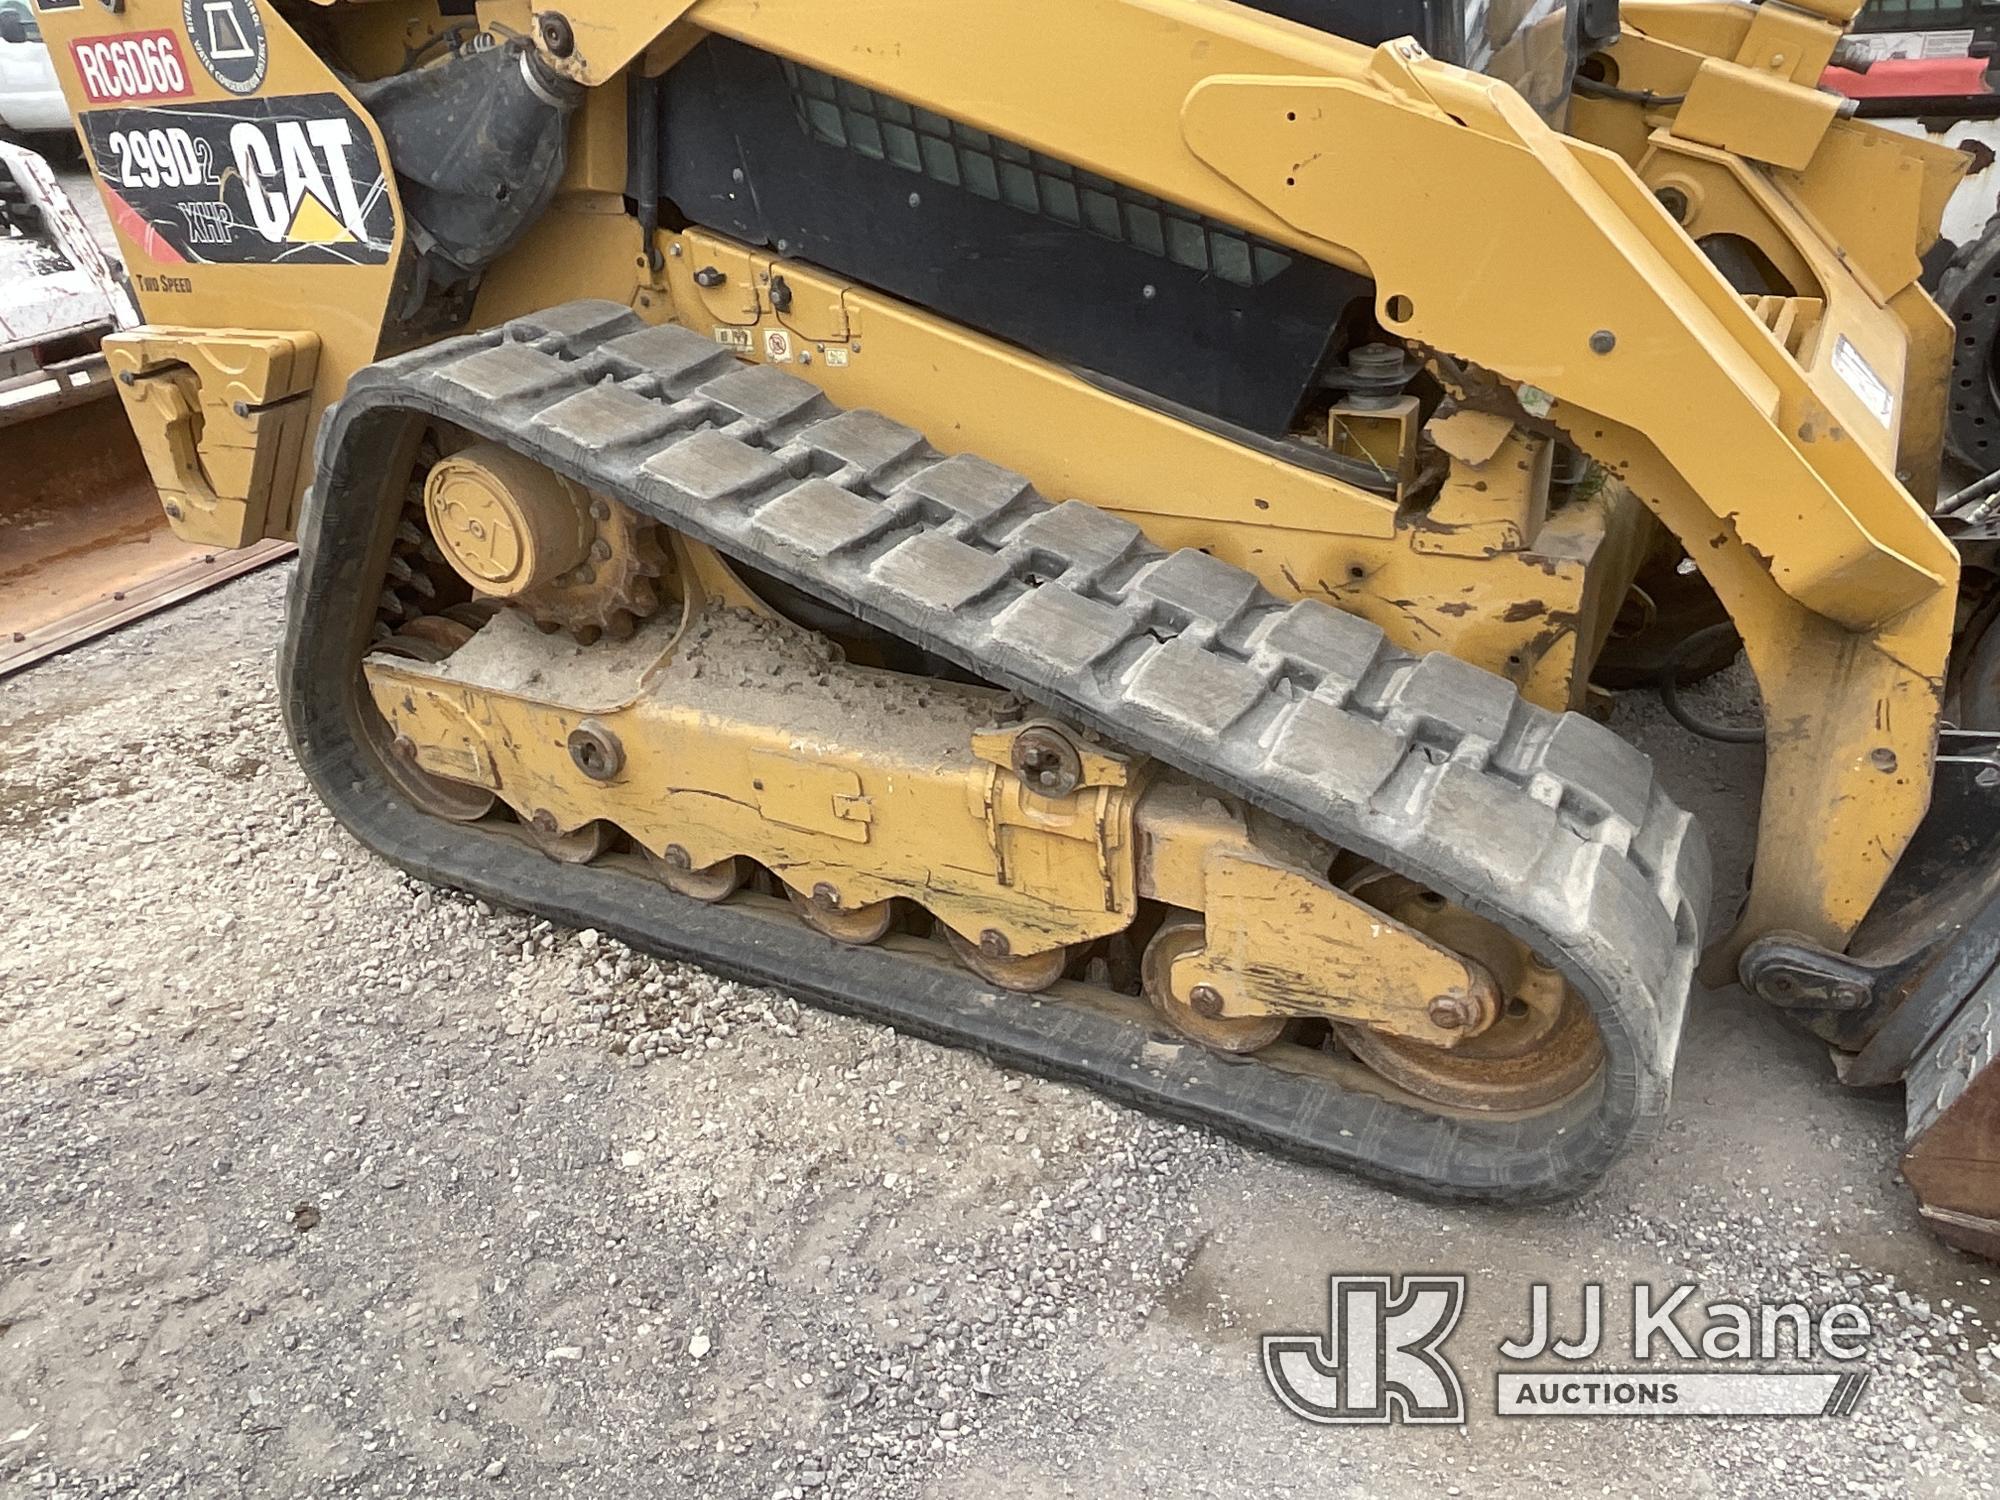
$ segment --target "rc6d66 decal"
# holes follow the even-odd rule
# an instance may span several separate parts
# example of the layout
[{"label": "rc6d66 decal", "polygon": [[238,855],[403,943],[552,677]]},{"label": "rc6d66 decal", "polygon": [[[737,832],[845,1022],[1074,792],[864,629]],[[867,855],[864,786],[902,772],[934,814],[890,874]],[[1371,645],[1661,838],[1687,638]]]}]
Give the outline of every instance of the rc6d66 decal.
[{"label": "rc6d66 decal", "polygon": [[192,92],[179,40],[171,30],[153,30],[117,36],[80,39],[70,44],[77,72],[89,101],[99,104],[179,98]]}]

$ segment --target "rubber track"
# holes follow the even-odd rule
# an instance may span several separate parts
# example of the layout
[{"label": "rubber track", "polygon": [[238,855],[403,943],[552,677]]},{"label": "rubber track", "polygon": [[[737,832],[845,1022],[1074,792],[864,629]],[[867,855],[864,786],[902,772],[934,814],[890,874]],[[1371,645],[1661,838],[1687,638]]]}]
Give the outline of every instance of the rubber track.
[{"label": "rubber track", "polygon": [[[307,774],[357,837],[422,876],[581,924],[1051,1076],[1077,1079],[1132,1103],[1430,1194],[1515,1201],[1574,1193],[1661,1120],[1710,890],[1706,848],[1694,821],[1667,798],[1644,755],[1592,720],[1526,705],[1506,681],[1443,654],[1416,657],[1390,646],[1377,628],[1322,603],[1279,601],[1246,573],[1197,551],[1162,552],[1130,524],[1078,502],[1050,505],[1020,477],[973,456],[942,457],[912,431],[871,413],[838,411],[819,390],[775,367],[746,365],[691,330],[647,325],[619,304],[581,301],[379,363],[360,372],[324,423],[283,661],[289,728]],[[1562,968],[1596,1014],[1608,1055],[1598,1083],[1568,1102],[1530,1116],[1487,1119],[1433,1114],[1276,1067],[1223,1059],[1088,1009],[999,995],[968,976],[882,949],[851,950],[744,906],[700,907],[620,869],[555,865],[498,831],[446,825],[412,814],[355,741],[355,656],[374,593],[368,537],[395,496],[384,469],[416,421],[432,417],[511,445],[584,484],[1069,717],[1376,860],[1500,922]]]}]

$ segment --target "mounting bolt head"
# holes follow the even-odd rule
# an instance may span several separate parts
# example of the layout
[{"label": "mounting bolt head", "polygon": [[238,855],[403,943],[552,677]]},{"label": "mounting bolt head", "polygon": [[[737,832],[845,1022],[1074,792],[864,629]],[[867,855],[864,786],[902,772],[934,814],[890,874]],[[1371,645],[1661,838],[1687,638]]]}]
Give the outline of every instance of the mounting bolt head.
[{"label": "mounting bolt head", "polygon": [[575,52],[575,40],[573,28],[568,19],[560,13],[551,11],[543,14],[538,21],[538,31],[542,44],[552,57],[567,58]]},{"label": "mounting bolt head", "polygon": [[822,882],[815,885],[810,898],[815,904],[837,910],[841,905],[841,895],[837,888],[829,883]]},{"label": "mounting bolt head", "polygon": [[607,782],[616,778],[624,768],[625,759],[621,744],[616,735],[595,718],[582,720],[567,737],[567,745],[573,764],[586,776],[595,781]]},{"label": "mounting bolt head", "polygon": [[1432,999],[1427,1010],[1428,1019],[1440,1030],[1453,1031],[1462,1030],[1472,1023],[1474,1018],[1469,1005],[1461,996],[1441,995]]},{"label": "mounting bolt head", "polygon": [[1012,765],[1024,784],[1033,790],[1052,797],[1067,796],[1076,790],[1081,781],[1082,769],[1079,752],[1066,736],[1048,725],[1030,725],[1015,737],[1011,752]]},{"label": "mounting bolt head", "polygon": [[978,946],[983,956],[993,959],[1005,959],[1011,955],[1011,943],[1005,934],[996,929],[988,928],[981,932]]},{"label": "mounting bolt head", "polygon": [[1870,752],[1869,759],[1874,768],[1884,773],[1894,773],[1898,766],[1898,760],[1894,751],[1887,747],[1879,747]]},{"label": "mounting bolt head", "polygon": [[1590,349],[1598,355],[1607,355],[1616,347],[1616,335],[1608,329],[1600,329],[1591,334],[1588,341]]},{"label": "mounting bolt head", "polygon": [[1194,987],[1189,996],[1190,1007],[1199,1015],[1212,1019],[1221,1017],[1223,1010],[1223,997],[1214,987],[1203,984]]}]

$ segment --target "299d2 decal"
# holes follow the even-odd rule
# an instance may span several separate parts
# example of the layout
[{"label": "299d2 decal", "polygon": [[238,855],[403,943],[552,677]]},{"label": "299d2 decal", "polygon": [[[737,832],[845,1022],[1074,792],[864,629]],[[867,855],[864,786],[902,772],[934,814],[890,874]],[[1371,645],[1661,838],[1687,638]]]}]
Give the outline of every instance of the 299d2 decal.
[{"label": "299d2 decal", "polygon": [[81,117],[84,134],[120,226],[158,261],[221,264],[263,263],[380,265],[389,259],[396,225],[382,163],[363,122],[337,94],[315,94],[217,103],[91,111]]}]

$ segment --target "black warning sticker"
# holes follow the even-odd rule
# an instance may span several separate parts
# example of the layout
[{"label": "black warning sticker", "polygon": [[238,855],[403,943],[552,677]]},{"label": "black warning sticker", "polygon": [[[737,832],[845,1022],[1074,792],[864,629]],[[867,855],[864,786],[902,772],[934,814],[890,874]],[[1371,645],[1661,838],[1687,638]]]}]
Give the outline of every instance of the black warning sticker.
[{"label": "black warning sticker", "polygon": [[382,165],[364,123],[337,94],[314,94],[216,103],[89,111],[81,115],[83,130],[104,186],[114,221],[146,254],[163,263],[383,264],[390,256],[395,229],[394,206]]}]

